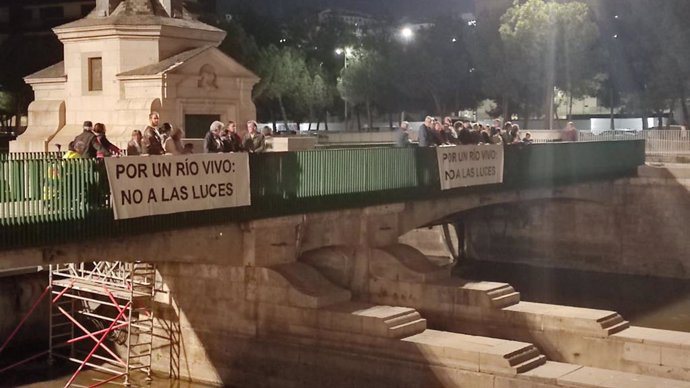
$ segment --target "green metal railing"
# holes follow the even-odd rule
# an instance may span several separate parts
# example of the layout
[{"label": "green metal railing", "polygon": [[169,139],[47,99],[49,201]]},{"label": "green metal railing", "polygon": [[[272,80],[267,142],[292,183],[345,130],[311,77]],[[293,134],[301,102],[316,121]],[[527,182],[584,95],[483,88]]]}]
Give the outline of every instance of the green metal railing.
[{"label": "green metal railing", "polygon": [[116,221],[113,217],[107,180],[102,162],[87,159],[61,160],[57,154],[13,154],[0,156],[0,250],[27,247],[49,246],[57,243],[85,241],[90,239],[123,236],[232,221],[240,221],[284,215],[367,206],[413,200],[441,198],[471,193],[553,186],[602,179],[612,179],[633,175],[639,165],[644,164],[644,141],[623,141],[619,142],[601,142],[518,145],[507,147],[505,155],[504,184],[441,191],[435,148],[365,148],[309,151],[294,153],[251,154],[250,162],[252,206],[208,211],[192,212]]}]

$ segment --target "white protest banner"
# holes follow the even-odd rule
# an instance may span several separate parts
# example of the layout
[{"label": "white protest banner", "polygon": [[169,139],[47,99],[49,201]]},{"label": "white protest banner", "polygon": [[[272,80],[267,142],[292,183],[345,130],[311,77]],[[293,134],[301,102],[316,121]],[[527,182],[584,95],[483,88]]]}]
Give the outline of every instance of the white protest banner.
[{"label": "white protest banner", "polygon": [[195,154],[176,156],[165,156],[106,158],[105,162],[112,195],[115,219],[125,219],[164,214],[234,207],[247,206],[251,204],[250,191],[249,159],[247,153],[235,153],[231,154]]},{"label": "white protest banner", "polygon": [[501,183],[503,179],[504,150],[502,145],[468,145],[464,146],[438,147],[437,152],[439,171],[440,175],[441,189],[445,190],[462,187]]}]

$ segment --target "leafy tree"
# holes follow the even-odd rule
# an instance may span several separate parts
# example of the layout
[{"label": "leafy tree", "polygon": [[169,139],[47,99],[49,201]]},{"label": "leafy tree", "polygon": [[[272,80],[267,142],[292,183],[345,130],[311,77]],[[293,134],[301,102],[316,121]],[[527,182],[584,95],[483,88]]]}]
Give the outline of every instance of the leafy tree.
[{"label": "leafy tree", "polygon": [[333,96],[332,90],[326,83],[323,73],[317,71],[313,76],[309,78],[309,82],[307,92],[307,97],[306,101],[309,108],[310,125],[316,118],[317,126],[317,131],[321,121],[322,113],[326,108],[332,104]]},{"label": "leafy tree", "polygon": [[638,96],[638,100],[645,107],[660,115],[666,110],[672,108],[673,101],[680,101],[685,122],[690,119],[686,102],[687,96],[688,82],[690,75],[690,48],[686,45],[690,35],[690,26],[685,19],[678,15],[687,15],[690,10],[690,5],[687,1],[671,0],[663,2],[656,2],[645,0],[631,7],[633,11],[629,23],[639,23],[638,28],[643,30],[647,36],[641,39],[631,39],[625,43],[633,47],[637,46],[651,55],[645,58],[638,59],[639,65],[649,70],[644,88],[644,94]]},{"label": "leafy tree", "polygon": [[254,88],[254,99],[260,101],[277,101],[286,129],[288,125],[286,106],[289,102],[293,108],[300,107],[305,100],[305,87],[309,84],[304,80],[309,76],[304,57],[300,52],[288,47],[279,48],[271,44],[259,54],[256,70],[262,81]]},{"label": "leafy tree", "polygon": [[381,87],[386,87],[380,84],[382,72],[383,59],[378,53],[372,52],[359,52],[351,61],[348,67],[343,69],[338,85],[338,89],[343,99],[354,106],[363,105],[366,109],[369,128],[373,128],[373,108],[377,97]]},{"label": "leafy tree", "polygon": [[525,104],[526,115],[541,107],[543,108],[545,118],[551,119],[553,115],[554,87],[558,85],[559,74],[566,75],[559,82],[566,86],[562,88],[573,93],[575,85],[582,86],[581,82],[573,82],[585,80],[594,71],[585,71],[580,75],[578,70],[586,65],[576,59],[590,50],[597,37],[596,26],[591,19],[587,5],[578,2],[560,3],[537,0],[527,0],[523,3],[516,2],[503,16],[500,32],[508,58],[513,59],[508,70],[512,73],[510,79],[518,85],[519,97]]},{"label": "leafy tree", "polygon": [[0,92],[0,126],[4,128],[9,125],[9,119],[16,113],[16,109],[17,105],[15,99],[15,95],[11,93],[7,92]]},{"label": "leafy tree", "polygon": [[[640,114],[645,118],[651,114],[660,115],[671,108],[674,102],[679,102],[687,121],[687,106],[686,102],[688,83],[690,52],[686,44],[690,36],[690,25],[679,15],[686,15],[690,10],[690,2],[679,0],[658,1],[642,0],[633,2],[618,0],[611,0],[594,4],[595,15],[602,34],[601,45],[604,50],[608,66],[603,67],[612,96],[620,95],[622,109],[626,112]],[[645,119],[642,124],[648,125]]]},{"label": "leafy tree", "polygon": [[574,97],[580,98],[594,93],[596,86],[592,81],[601,69],[601,52],[598,43],[600,35],[598,29],[586,4],[578,2],[568,2],[560,5],[558,9],[558,40],[556,58],[556,86],[569,94],[569,117],[572,111],[572,101]]}]

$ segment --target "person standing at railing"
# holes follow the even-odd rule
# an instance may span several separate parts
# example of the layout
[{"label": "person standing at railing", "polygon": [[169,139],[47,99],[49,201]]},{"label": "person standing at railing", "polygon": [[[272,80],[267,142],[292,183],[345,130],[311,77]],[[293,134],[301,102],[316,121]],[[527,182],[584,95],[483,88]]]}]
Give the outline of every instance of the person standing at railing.
[{"label": "person standing at railing", "polygon": [[520,137],[520,128],[518,124],[513,124],[509,133],[510,139],[511,139],[511,143],[509,144],[517,144],[522,142],[521,138]]},{"label": "person standing at railing", "polygon": [[120,149],[109,141],[106,136],[106,128],[104,124],[100,123],[95,123],[93,131],[96,137],[96,142],[100,145],[101,149],[97,153],[97,157],[109,157],[115,155],[119,155],[121,151]]},{"label": "person standing at railing", "polygon": [[578,131],[573,122],[568,122],[568,123],[562,134],[562,141],[567,142],[574,142],[578,141]]},{"label": "person standing at railing", "polygon": [[226,129],[221,137],[223,144],[223,152],[242,152],[242,140],[237,133],[236,124],[234,121],[229,121],[227,124]]},{"label": "person standing at railing", "polygon": [[530,132],[526,132],[524,137],[522,140],[523,144],[533,144],[533,141],[531,137],[531,133]]},{"label": "person standing at railing", "polygon": [[143,154],[152,155],[162,155],[163,153],[162,138],[158,128],[160,120],[160,115],[155,111],[150,113],[149,118],[149,124],[144,130],[142,142],[143,150]]},{"label": "person standing at railing", "polygon": [[78,159],[80,158],[84,148],[84,144],[80,141],[77,142],[73,141],[71,142],[70,142],[68,146],[68,150],[63,156],[63,160],[74,159]]},{"label": "person standing at railing", "polygon": [[502,127],[501,122],[502,124],[501,119],[496,118],[496,119],[493,120],[493,123],[489,130],[490,133],[494,133],[494,130],[496,130],[496,132],[500,133]]},{"label": "person standing at railing", "polygon": [[172,124],[171,124],[167,122],[163,124],[161,128],[158,132],[159,137],[161,141],[161,144],[165,144],[167,140],[171,135],[173,128]]},{"label": "person standing at railing", "polygon": [[458,139],[458,135],[453,126],[451,117],[447,116],[443,118],[443,131],[444,137],[449,144],[457,144],[459,143]]},{"label": "person standing at railing", "polygon": [[264,135],[258,132],[257,127],[256,121],[250,120],[247,124],[247,129],[248,131],[243,140],[243,148],[249,152],[258,153],[265,152],[266,148],[266,143]]},{"label": "person standing at railing", "polygon": [[490,139],[490,144],[502,144],[503,142],[503,138],[502,140],[500,126],[496,127],[497,126],[491,126],[489,130]]},{"label": "person standing at railing", "polygon": [[128,143],[127,148],[127,156],[135,156],[143,154],[142,138],[142,134],[140,130],[133,130],[131,134],[131,139]]},{"label": "person standing at railing", "polygon": [[446,145],[450,145],[449,139],[447,139],[445,134],[444,132],[444,128],[441,122],[435,119],[434,124],[434,128],[433,132],[434,138],[434,142],[436,146]]},{"label": "person standing at railing", "polygon": [[222,153],[224,149],[221,137],[221,132],[223,131],[224,127],[223,123],[219,121],[214,121],[210,126],[209,131],[206,135],[204,139],[204,153]]},{"label": "person standing at railing", "polygon": [[432,128],[433,122],[433,118],[427,115],[423,123],[419,128],[418,133],[418,143],[419,147],[429,147],[434,145],[433,138]]},{"label": "person standing at railing", "polygon": [[83,148],[80,154],[82,158],[95,158],[108,152],[102,144],[98,140],[97,135],[94,131],[94,127],[91,121],[84,121],[83,128],[83,132],[72,141],[76,144],[82,144]]},{"label": "person standing at railing", "polygon": [[182,143],[182,139],[184,136],[184,132],[181,128],[177,127],[173,127],[170,132],[169,136],[166,140],[164,144],[164,148],[166,155],[180,155],[185,154],[184,147]]},{"label": "person standing at railing", "polygon": [[409,138],[409,122],[405,121],[402,121],[396,135],[396,146],[401,148],[408,147],[411,145]]},{"label": "person standing at railing", "polygon": [[512,129],[512,122],[508,121],[509,122],[505,122],[503,128],[500,133],[501,138],[503,145],[507,145],[512,143],[512,140],[510,136],[510,132]]}]

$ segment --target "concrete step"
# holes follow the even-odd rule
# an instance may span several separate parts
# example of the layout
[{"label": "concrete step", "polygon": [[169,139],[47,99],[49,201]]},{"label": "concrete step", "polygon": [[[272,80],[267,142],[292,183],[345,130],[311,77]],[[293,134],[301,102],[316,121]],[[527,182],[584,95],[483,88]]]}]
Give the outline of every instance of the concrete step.
[{"label": "concrete step", "polygon": [[421,318],[421,316],[418,312],[413,310],[413,311],[406,313],[392,316],[389,318],[383,320],[389,327],[399,326],[398,325],[407,323]]},{"label": "concrete step", "polygon": [[623,318],[620,314],[616,313],[612,313],[611,315],[602,318],[597,321],[601,326],[609,335],[617,333],[630,327],[630,323]]},{"label": "concrete step", "polygon": [[513,366],[517,374],[518,373],[524,373],[540,366],[544,365],[547,361],[547,357],[543,355],[539,355],[535,357]]},{"label": "concrete step", "polygon": [[407,337],[423,332],[427,327],[427,323],[426,319],[421,318],[416,320],[395,326],[389,328],[389,334],[388,338],[396,338],[398,339]]},{"label": "concrete step", "polygon": [[524,348],[505,355],[505,357],[508,361],[509,365],[513,366],[522,364],[538,357],[542,356],[539,350],[534,346],[528,346]]},{"label": "concrete step", "polygon": [[520,292],[513,292],[507,294],[491,298],[493,308],[498,308],[498,309],[510,306],[516,304],[520,302]]},{"label": "concrete step", "polygon": [[491,307],[498,308],[502,308],[510,306],[520,302],[520,293],[515,290],[510,284],[504,284],[499,287],[492,290],[486,293],[491,300]]},{"label": "concrete step", "polygon": [[326,330],[344,331],[376,337],[391,338],[402,338],[423,332],[427,327],[426,322],[416,310],[410,308],[369,304],[354,302],[349,302],[331,306],[317,313],[325,318],[319,318],[319,329]]},{"label": "concrete step", "polygon": [[606,331],[608,335],[610,335],[618,333],[629,328],[630,326],[630,322],[628,321],[625,321],[621,322],[616,324],[616,325],[605,328]]},{"label": "concrete step", "polygon": [[400,344],[410,344],[414,346],[408,349],[409,358],[423,360],[431,356],[439,364],[449,363],[465,369],[478,370],[483,373],[500,374],[514,374],[526,372],[546,363],[546,357],[532,344],[480,336],[476,336],[432,330],[427,330],[419,334],[402,339]]},{"label": "concrete step", "polygon": [[[499,309],[514,305],[520,302],[520,293],[516,291],[511,285],[504,283],[484,282],[460,281],[456,288],[456,304]],[[442,286],[445,283],[437,283]],[[452,283],[447,285],[453,287]]]}]

